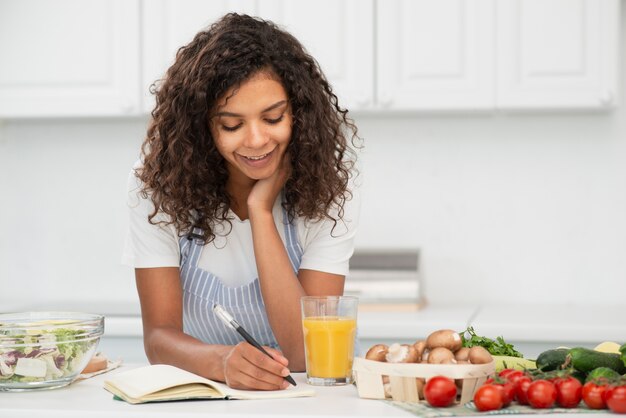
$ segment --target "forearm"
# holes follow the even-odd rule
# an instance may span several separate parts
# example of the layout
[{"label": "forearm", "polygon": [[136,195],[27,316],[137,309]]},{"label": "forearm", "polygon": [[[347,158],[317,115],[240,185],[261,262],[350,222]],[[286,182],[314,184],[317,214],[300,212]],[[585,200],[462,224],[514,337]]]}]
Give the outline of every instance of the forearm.
[{"label": "forearm", "polygon": [[265,211],[251,211],[250,216],[252,231],[254,251],[261,289],[269,321],[275,336],[285,356],[289,361],[289,368],[294,371],[300,371],[305,369],[304,349],[301,320],[300,298],[306,294],[294,271],[283,243],[279,235],[271,212]]},{"label": "forearm", "polygon": [[151,364],[170,364],[213,380],[225,382],[224,369],[224,358],[232,348],[231,346],[217,345],[210,345],[202,342],[184,333],[180,329],[162,327],[144,331],[144,342],[146,354]]}]

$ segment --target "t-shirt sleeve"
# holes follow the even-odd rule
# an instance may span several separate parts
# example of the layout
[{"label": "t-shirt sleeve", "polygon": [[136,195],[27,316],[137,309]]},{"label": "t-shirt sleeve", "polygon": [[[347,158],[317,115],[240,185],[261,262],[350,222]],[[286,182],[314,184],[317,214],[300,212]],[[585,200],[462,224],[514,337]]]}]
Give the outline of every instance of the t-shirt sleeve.
[{"label": "t-shirt sleeve", "polygon": [[163,267],[178,267],[180,260],[180,251],[177,232],[174,226],[157,222],[170,219],[163,213],[159,212],[153,219],[157,224],[153,224],[147,219],[154,209],[154,204],[150,198],[141,196],[141,182],[132,169],[128,179],[127,196],[127,202],[129,217],[129,226],[122,258],[122,263],[136,268]]},{"label": "t-shirt sleeve", "polygon": [[352,187],[352,199],[345,201],[343,218],[337,220],[336,225],[330,218],[315,222],[308,222],[305,227],[303,243],[303,253],[300,268],[321,271],[344,276],[348,274],[349,266],[349,260],[354,251],[354,241],[359,221],[360,209],[360,193],[357,187]]}]

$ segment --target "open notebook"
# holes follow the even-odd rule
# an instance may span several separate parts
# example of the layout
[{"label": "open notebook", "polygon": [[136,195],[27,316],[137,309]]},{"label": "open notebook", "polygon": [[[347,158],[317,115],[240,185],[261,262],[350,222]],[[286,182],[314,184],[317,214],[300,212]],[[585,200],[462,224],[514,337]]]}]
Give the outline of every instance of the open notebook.
[{"label": "open notebook", "polygon": [[291,386],[285,390],[267,391],[254,391],[233,389],[224,384],[210,380],[170,365],[161,364],[142,367],[119,373],[104,381],[104,388],[119,398],[133,404],[149,402],[172,401],[190,399],[266,399],[314,396],[316,392],[308,387],[300,388]]}]

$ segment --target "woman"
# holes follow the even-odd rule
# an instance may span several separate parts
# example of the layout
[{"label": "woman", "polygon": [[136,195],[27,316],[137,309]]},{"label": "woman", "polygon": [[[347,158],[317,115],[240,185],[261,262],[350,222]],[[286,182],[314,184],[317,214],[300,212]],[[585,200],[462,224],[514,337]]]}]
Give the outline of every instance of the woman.
[{"label": "woman", "polygon": [[[290,370],[303,371],[305,364],[299,300],[303,295],[342,295],[359,212],[356,193],[350,190],[355,154],[349,145],[356,140],[356,129],[338,102],[316,62],[294,37],[264,20],[230,13],[181,48],[156,92],[156,105],[142,150],[142,160],[131,174],[129,190],[130,231],[125,254],[126,262],[134,266],[141,305],[146,353],[150,362],[171,364],[236,388],[270,390],[288,387],[284,378]],[[218,321],[211,311],[214,302],[222,304],[267,350],[273,358],[264,355]]]}]

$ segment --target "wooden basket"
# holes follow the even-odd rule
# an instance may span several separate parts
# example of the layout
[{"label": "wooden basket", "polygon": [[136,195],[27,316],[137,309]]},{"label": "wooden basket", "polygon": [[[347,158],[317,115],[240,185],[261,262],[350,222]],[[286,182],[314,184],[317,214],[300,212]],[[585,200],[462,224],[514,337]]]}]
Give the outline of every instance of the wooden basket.
[{"label": "wooden basket", "polygon": [[460,403],[463,404],[473,399],[474,393],[485,381],[491,375],[495,374],[495,361],[482,365],[434,364],[388,363],[369,360],[362,358],[354,358],[353,369],[360,398],[381,399],[386,399],[383,377],[388,375],[390,386],[391,398],[396,401],[404,401],[417,402],[424,399],[419,397],[416,378],[423,378],[427,380],[433,376],[442,375],[455,380],[460,387]]}]

